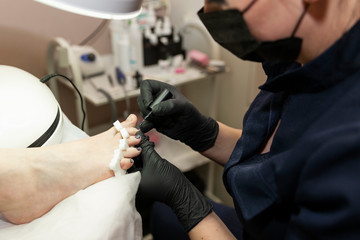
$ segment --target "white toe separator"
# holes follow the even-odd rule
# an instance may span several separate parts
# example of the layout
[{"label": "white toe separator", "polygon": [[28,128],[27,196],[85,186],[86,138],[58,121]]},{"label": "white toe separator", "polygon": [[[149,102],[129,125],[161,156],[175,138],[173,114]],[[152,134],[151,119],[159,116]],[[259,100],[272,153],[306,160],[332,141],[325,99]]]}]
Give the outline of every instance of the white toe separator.
[{"label": "white toe separator", "polygon": [[121,123],[118,120],[113,123],[113,124],[117,131],[121,133],[121,136],[125,139],[129,137],[129,134],[125,127],[123,127]]},{"label": "white toe separator", "polygon": [[129,147],[128,143],[126,139],[120,139],[119,144],[119,150],[123,151],[128,149]]},{"label": "white toe separator", "polygon": [[119,140],[119,148],[114,151],[114,154],[112,159],[109,165],[109,168],[114,172],[115,176],[119,176],[124,175],[126,174],[126,170],[121,169],[120,164],[121,159],[123,158],[123,154],[122,152],[127,150],[129,147],[127,140],[128,137],[129,139],[129,134],[127,130],[123,127],[119,121],[117,121],[113,123],[113,124],[116,129],[116,130],[120,132],[123,138]]},{"label": "white toe separator", "polygon": [[120,120],[118,120],[113,123],[113,124],[117,131],[120,132],[122,128],[123,130],[124,128],[120,122],[118,121]]},{"label": "white toe separator", "polygon": [[125,139],[129,138],[129,134],[126,128],[122,128],[120,131],[121,136],[122,134],[123,139]]},{"label": "white toe separator", "polygon": [[126,171],[126,170],[121,169],[120,164],[120,162],[123,157],[122,151],[120,151],[119,149],[115,149],[113,157],[109,165],[109,168],[114,172],[115,176],[118,176],[125,175]]}]

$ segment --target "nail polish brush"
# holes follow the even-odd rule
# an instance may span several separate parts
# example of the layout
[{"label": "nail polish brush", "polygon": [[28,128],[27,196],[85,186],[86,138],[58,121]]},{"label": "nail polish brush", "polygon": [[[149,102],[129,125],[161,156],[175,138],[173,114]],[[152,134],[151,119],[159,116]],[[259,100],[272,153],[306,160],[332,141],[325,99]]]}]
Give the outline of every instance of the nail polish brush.
[{"label": "nail polish brush", "polygon": [[154,106],[155,106],[161,102],[165,100],[170,98],[172,96],[169,90],[168,89],[164,89],[155,99],[150,105],[149,107],[151,110],[143,119],[140,123],[140,124],[135,128],[140,129],[140,127],[148,117],[152,114],[152,110]]}]

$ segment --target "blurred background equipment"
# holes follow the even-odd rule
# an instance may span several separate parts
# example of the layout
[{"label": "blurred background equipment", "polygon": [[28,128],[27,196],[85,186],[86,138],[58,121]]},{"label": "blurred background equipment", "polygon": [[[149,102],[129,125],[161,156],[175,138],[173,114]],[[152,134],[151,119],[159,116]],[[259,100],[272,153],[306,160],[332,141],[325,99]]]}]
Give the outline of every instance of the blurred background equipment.
[{"label": "blurred background equipment", "polygon": [[127,19],[132,18],[138,15],[141,8],[142,0],[100,0],[102,1],[94,0],[85,0],[87,1],[79,0],[35,0],[35,1],[57,8],[74,13],[92,17],[108,19]]}]

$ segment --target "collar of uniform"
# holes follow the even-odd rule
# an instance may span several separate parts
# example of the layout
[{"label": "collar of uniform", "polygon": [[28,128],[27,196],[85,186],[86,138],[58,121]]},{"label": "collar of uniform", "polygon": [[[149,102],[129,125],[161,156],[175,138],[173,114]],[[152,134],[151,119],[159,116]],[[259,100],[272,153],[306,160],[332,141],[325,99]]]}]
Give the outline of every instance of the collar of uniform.
[{"label": "collar of uniform", "polygon": [[332,46],[317,58],[303,66],[297,63],[275,62],[267,62],[263,63],[263,67],[268,77],[268,79],[264,85],[260,86],[260,89],[272,92],[279,92],[283,91],[292,92],[313,92],[322,90],[333,86],[360,69],[360,21],[358,21],[349,31]]}]

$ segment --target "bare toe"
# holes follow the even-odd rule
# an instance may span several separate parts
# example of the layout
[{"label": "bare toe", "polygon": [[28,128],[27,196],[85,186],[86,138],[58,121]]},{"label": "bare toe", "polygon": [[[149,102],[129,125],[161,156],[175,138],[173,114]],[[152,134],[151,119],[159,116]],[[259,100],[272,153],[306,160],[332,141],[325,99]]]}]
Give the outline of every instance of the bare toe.
[{"label": "bare toe", "polygon": [[131,148],[129,148],[125,151],[123,152],[123,156],[126,158],[133,158],[137,156],[141,153],[141,148],[129,147]]},{"label": "bare toe", "polygon": [[133,159],[129,158],[123,158],[120,162],[120,167],[125,170],[129,169],[133,164],[134,163]]},{"label": "bare toe", "polygon": [[129,146],[133,146],[137,145],[141,142],[141,138],[138,139],[134,136],[130,136],[127,140]]}]

